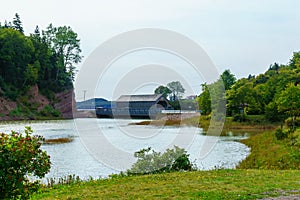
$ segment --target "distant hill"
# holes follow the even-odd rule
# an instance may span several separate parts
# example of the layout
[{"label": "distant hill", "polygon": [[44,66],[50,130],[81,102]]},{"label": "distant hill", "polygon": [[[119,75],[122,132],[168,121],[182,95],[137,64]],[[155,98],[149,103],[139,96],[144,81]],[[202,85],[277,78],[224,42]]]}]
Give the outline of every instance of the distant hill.
[{"label": "distant hill", "polygon": [[112,102],[102,98],[93,98],[85,101],[79,102],[76,103],[76,107],[78,110],[83,109],[81,110],[95,109],[96,107],[111,108]]}]

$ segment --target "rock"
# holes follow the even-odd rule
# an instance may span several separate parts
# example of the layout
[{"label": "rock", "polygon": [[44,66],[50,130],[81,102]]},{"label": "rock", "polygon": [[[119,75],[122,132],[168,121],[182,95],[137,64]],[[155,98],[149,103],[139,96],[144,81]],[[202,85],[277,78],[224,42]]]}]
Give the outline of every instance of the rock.
[{"label": "rock", "polygon": [[56,94],[56,97],[58,101],[59,102],[55,103],[54,108],[60,111],[62,115],[63,118],[68,119],[72,119],[73,117],[73,111],[77,110],[76,109],[76,105],[74,96],[75,96],[74,92],[73,90],[70,90],[66,91]]},{"label": "rock", "polygon": [[39,89],[37,85],[35,85],[31,87],[26,94],[26,95],[28,98],[28,102],[31,103],[37,103],[38,107],[38,111],[41,111],[45,106],[50,104],[49,100],[44,96],[39,93]]}]

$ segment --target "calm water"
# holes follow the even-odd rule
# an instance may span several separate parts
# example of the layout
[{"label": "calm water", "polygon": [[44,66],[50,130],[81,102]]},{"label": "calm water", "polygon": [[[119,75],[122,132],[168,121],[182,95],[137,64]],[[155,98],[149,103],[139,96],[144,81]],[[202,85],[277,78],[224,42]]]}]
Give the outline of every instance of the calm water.
[{"label": "calm water", "polygon": [[167,148],[171,148],[175,145],[185,148],[190,155],[191,160],[195,162],[199,169],[207,170],[217,168],[215,167],[233,168],[250,153],[250,148],[236,141],[245,138],[245,136],[235,136],[221,137],[203,136],[201,128],[185,127],[170,127],[142,126],[128,125],[129,123],[139,121],[137,120],[94,119],[78,119],[74,120],[66,120],[23,122],[0,123],[0,132],[9,132],[11,129],[22,132],[25,126],[31,126],[36,134],[42,135],[46,138],[56,138],[71,137],[74,139],[71,143],[48,145],[43,145],[42,148],[47,151],[51,158],[52,165],[51,171],[46,177],[62,177],[71,174],[79,175],[83,179],[91,177],[95,178],[102,177],[106,177],[110,174],[127,170],[136,161],[133,155],[134,152],[147,147],[151,147],[157,151],[163,151]]}]

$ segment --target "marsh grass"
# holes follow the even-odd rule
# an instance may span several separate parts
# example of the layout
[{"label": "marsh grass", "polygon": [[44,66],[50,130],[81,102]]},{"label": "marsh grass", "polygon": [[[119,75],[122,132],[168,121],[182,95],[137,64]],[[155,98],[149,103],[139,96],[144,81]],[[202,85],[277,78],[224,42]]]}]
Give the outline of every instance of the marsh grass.
[{"label": "marsh grass", "polygon": [[58,144],[69,143],[73,141],[73,138],[54,138],[52,139],[45,139],[44,143],[42,144],[48,144],[46,145],[54,144]]},{"label": "marsh grass", "polygon": [[271,123],[264,120],[261,120],[262,116],[252,116],[248,122],[234,122],[232,117],[226,117],[224,124],[220,124],[216,123],[211,125],[210,116],[197,116],[195,117],[186,118],[181,120],[176,119],[158,120],[148,120],[135,123],[131,123],[131,125],[142,125],[165,126],[188,126],[199,127],[203,129],[203,133],[205,134],[209,127],[215,129],[219,130],[217,126],[223,126],[221,135],[226,136],[228,132],[239,133],[248,133],[253,135],[264,132],[270,130],[275,130],[281,124],[277,123]]}]

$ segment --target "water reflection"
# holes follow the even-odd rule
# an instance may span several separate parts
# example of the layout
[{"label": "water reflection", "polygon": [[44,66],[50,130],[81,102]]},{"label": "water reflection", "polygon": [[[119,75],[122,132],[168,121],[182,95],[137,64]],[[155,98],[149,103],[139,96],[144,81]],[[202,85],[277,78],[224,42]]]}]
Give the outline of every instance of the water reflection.
[{"label": "water reflection", "polygon": [[[183,139],[184,135],[196,130],[197,134],[195,134],[192,141],[188,144],[187,149],[191,159],[195,162],[199,169],[207,170],[221,167],[228,168],[233,168],[242,160],[246,158],[250,151],[248,147],[236,141],[247,137],[247,134],[243,134],[237,135],[229,132],[227,137],[216,137],[216,143],[208,155],[204,157],[200,156],[200,151],[203,147],[208,136],[202,135],[202,129],[197,129],[189,127],[167,127],[143,126],[127,125],[133,121],[123,120],[116,121],[113,119],[75,119],[78,121],[70,120],[34,121],[22,122],[0,123],[0,132],[8,132],[12,129],[16,131],[22,132],[25,126],[31,126],[35,133],[50,139],[59,138],[74,138],[70,143],[43,145],[42,148],[47,151],[51,158],[52,164],[51,171],[46,177],[63,177],[74,173],[84,179],[91,177],[95,178],[102,177],[106,177],[110,174],[119,172],[119,170],[126,170],[126,168],[118,168],[112,167],[113,165],[95,157],[82,141],[77,131],[78,127],[76,125],[79,123],[97,123],[97,126],[101,128],[102,133],[111,144],[117,148],[132,155],[136,151],[147,147],[151,147],[156,151],[163,151],[166,147],[171,148],[169,145],[172,140],[178,137],[179,133]],[[112,162],[118,155],[108,155]],[[130,166],[132,161],[125,165]]]}]

